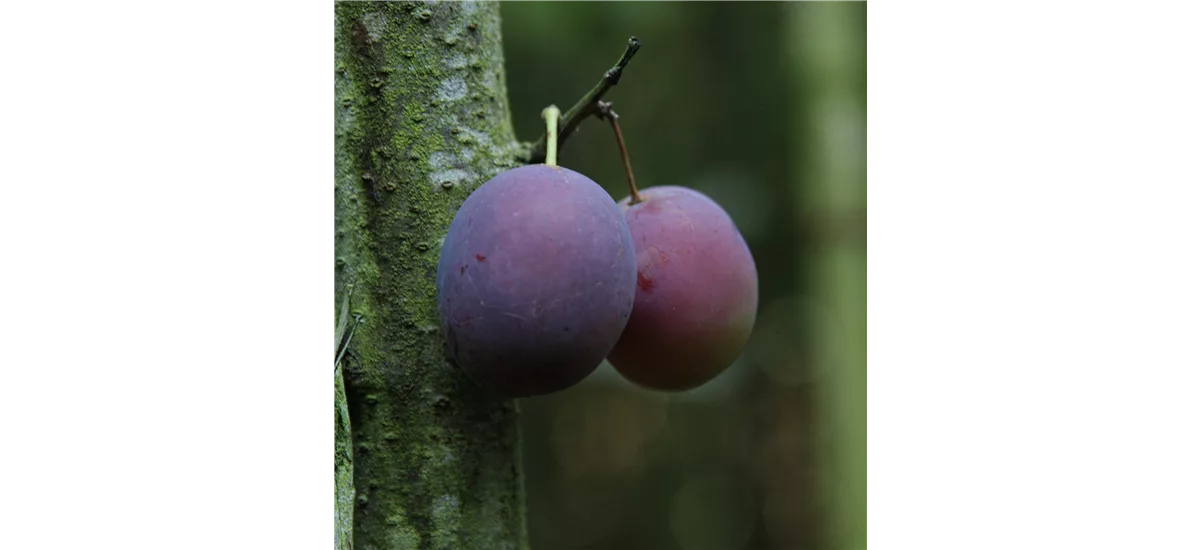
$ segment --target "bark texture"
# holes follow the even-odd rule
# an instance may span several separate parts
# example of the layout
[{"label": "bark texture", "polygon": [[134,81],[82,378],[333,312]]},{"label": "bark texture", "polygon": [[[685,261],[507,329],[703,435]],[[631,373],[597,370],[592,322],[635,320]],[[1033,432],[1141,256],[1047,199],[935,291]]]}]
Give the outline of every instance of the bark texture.
[{"label": "bark texture", "polygon": [[525,547],[524,515],[518,457],[517,413],[513,402],[488,395],[468,381],[446,357],[436,306],[435,274],[440,247],[452,217],[470,192],[495,174],[516,165],[516,151],[505,87],[498,4],[490,3],[424,3],[342,2],[335,4],[335,198],[336,210],[335,309],[352,284],[351,311],[362,317],[342,365],[352,444],[354,502],[353,545],[361,549],[513,549]]},{"label": "bark texture", "polygon": [[346,401],[342,370],[339,364],[335,369],[335,550],[349,550],[353,547],[352,540],[354,501],[352,442],[349,420],[349,414]]}]

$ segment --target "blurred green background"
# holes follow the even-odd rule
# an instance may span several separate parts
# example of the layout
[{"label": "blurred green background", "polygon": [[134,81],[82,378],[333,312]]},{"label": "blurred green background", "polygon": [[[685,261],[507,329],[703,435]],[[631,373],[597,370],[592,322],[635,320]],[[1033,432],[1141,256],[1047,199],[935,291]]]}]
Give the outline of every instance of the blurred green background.
[{"label": "blurred green background", "polygon": [[[865,550],[868,546],[869,335],[868,30],[865,1],[538,1],[502,0],[507,82],[517,139],[534,141],[544,129],[540,110],[553,103],[566,110],[620,57],[631,34],[644,45],[606,98],[618,113],[638,186],[683,185],[702,191],[726,208],[742,232],[757,262],[760,303],[754,334],[738,363],[704,387],[678,394],[658,394],[627,384],[607,363],[582,383],[564,392],[521,401],[529,531],[533,550],[585,549],[674,550]],[[629,194],[612,129],[600,120],[587,120],[560,153],[559,164],[588,175],[619,200]]]},{"label": "blurred green background", "polygon": [[[505,2],[502,9],[508,88],[518,139],[533,141],[544,128],[539,111],[551,103],[567,110],[618,59],[630,34],[638,36],[644,45],[608,97],[619,115],[639,187],[684,184],[710,195],[730,213],[751,248],[759,271],[760,305],[753,337],[738,362],[713,382],[690,392],[664,394],[641,390],[624,381],[607,363],[585,382],[565,392],[522,400],[522,437],[530,537],[534,549],[857,549],[866,547],[866,3],[809,3]],[[588,120],[561,151],[560,163],[591,177],[620,199],[628,193],[612,130],[600,120]]]}]

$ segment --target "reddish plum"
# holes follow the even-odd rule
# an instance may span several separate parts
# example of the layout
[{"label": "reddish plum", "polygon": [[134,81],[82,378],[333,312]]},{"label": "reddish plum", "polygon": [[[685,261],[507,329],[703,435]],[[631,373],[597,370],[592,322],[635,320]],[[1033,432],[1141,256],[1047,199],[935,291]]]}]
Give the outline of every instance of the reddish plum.
[{"label": "reddish plum", "polygon": [[719,375],[736,360],[749,337],[756,318],[758,295],[756,266],[744,239],[727,213],[706,195],[684,187],[662,186],[639,191],[641,202],[631,205],[629,196],[619,203],[631,233],[637,258],[637,290],[633,312],[621,338],[607,358],[627,380],[648,388],[674,392],[696,387]]}]

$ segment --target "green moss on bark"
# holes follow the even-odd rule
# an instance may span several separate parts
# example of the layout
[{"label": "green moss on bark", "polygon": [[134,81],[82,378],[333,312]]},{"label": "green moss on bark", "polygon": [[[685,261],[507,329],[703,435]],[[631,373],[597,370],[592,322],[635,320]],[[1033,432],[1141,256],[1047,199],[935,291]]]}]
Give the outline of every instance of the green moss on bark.
[{"label": "green moss on bark", "polygon": [[352,540],[354,501],[352,442],[349,415],[344,388],[342,371],[339,365],[335,370],[335,550],[349,550],[353,547]]},{"label": "green moss on bark", "polygon": [[343,365],[353,439],[353,475],[357,494],[353,541],[358,548],[524,548],[524,522],[517,457],[517,424],[514,403],[487,395],[468,381],[446,358],[436,305],[435,274],[440,245],[455,212],[471,191],[500,171],[515,166],[515,145],[505,91],[498,5],[491,3],[336,3],[335,144],[336,301],[354,284],[353,311],[363,316]]}]

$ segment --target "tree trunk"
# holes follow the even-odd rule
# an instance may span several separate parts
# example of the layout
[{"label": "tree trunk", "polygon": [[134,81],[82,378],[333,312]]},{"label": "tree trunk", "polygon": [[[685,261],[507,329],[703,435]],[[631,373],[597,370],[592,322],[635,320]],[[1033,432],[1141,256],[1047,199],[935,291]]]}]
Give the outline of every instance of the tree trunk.
[{"label": "tree trunk", "polygon": [[446,357],[436,304],[435,276],[440,247],[454,214],[470,192],[498,172],[516,165],[516,151],[505,87],[499,8],[496,3],[336,3],[335,133],[336,308],[351,293],[351,311],[361,317],[342,363],[352,443],[353,487],[338,486],[339,503],[354,490],[353,545],[361,549],[513,549],[525,547],[524,514],[518,455],[517,413],[513,402],[488,395],[467,380]]}]

